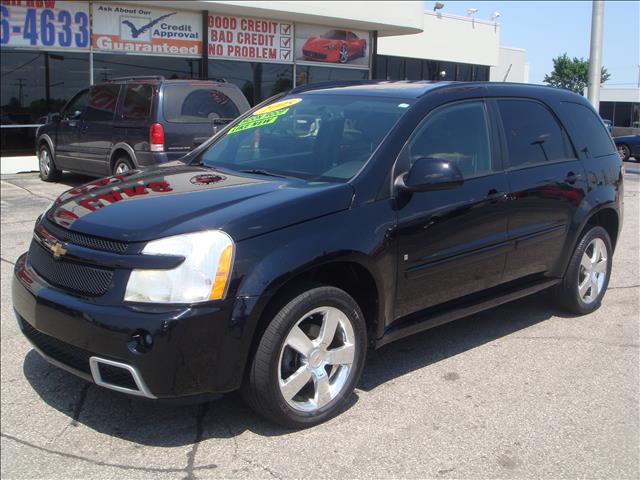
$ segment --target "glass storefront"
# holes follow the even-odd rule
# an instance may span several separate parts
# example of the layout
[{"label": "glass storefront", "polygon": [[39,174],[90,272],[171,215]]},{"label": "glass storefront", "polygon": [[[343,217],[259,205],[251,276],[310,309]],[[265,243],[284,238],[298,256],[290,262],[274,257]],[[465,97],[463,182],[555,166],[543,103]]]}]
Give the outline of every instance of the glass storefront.
[{"label": "glass storefront", "polygon": [[462,81],[489,81],[490,66],[449,62],[430,60],[424,60],[409,58],[380,55],[376,55],[375,60],[375,68],[373,74],[373,79],[398,80],[430,80],[434,81],[439,80]]},{"label": "glass storefront", "polygon": [[331,81],[364,80],[369,78],[369,70],[328,67],[322,66],[296,65],[296,85],[299,86],[307,84]]},{"label": "glass storefront", "polygon": [[89,85],[89,53],[41,52],[25,50],[2,50],[0,66],[0,78],[1,82],[0,97],[0,140],[3,155],[22,154],[33,154],[35,127],[19,127],[19,125],[31,125],[45,123],[47,113],[58,112],[67,101],[80,90]]},{"label": "glass storefront", "polygon": [[253,106],[278,93],[291,89],[293,85],[293,65],[287,64],[218,60],[208,60],[208,78],[213,79],[221,79],[236,84],[242,91],[249,103]]},{"label": "glass storefront", "polygon": [[113,78],[129,76],[142,76],[157,75],[172,79],[180,79],[201,78],[201,60],[192,58],[165,57],[134,55],[128,55],[104,53],[95,53],[94,58],[94,84],[107,81]]},{"label": "glass storefront", "polygon": [[600,102],[599,109],[600,116],[604,119],[612,121],[614,127],[627,127],[640,128],[640,103],[624,102],[614,102],[605,101]]}]

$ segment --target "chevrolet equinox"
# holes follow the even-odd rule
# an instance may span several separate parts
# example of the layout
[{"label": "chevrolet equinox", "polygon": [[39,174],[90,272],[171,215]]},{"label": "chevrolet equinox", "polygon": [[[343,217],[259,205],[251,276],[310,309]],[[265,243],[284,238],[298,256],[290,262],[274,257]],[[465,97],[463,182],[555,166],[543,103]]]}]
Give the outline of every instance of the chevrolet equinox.
[{"label": "chevrolet equinox", "polygon": [[500,83],[348,82],[301,87],[273,98],[242,115],[182,159],[143,171],[131,170],[66,191],[38,218],[29,250],[16,261],[12,300],[21,331],[46,360],[100,386],[151,399],[199,400],[239,389],[244,399],[260,414],[287,427],[300,428],[320,423],[339,413],[360,378],[368,349],[548,288],[562,308],[583,315],[599,308],[611,275],[612,257],[622,220],[622,163],[609,134],[590,103],[578,95],[556,88]]}]

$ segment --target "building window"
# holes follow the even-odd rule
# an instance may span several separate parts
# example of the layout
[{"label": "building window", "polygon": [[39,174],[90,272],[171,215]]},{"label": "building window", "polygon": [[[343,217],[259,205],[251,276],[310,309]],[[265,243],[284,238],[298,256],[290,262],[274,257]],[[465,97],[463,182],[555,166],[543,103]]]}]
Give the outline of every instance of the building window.
[{"label": "building window", "polygon": [[113,78],[131,76],[163,76],[170,79],[200,78],[200,59],[151,56],[96,53],[94,57],[94,83],[104,82]]},{"label": "building window", "polygon": [[428,80],[435,81],[439,80],[460,81],[489,81],[489,66],[430,60],[423,60],[411,58],[377,55],[376,58],[376,66],[374,74],[374,79],[389,80]]},{"label": "building window", "polygon": [[614,114],[613,125],[619,127],[631,127],[632,103],[628,102],[616,102]]},{"label": "building window", "polygon": [[293,85],[293,66],[289,64],[231,61],[220,60],[209,60],[208,65],[209,79],[222,79],[235,84],[241,89],[251,106],[253,106],[278,93],[291,89]]},{"label": "building window", "polygon": [[297,65],[296,85],[299,86],[307,84],[331,81],[363,80],[368,79],[369,70],[356,69],[308,66],[306,65]]},{"label": "building window", "polygon": [[46,114],[59,112],[69,99],[89,84],[89,53],[47,52],[40,52],[3,49],[1,54],[0,75],[2,86],[0,90],[0,142],[3,154],[34,154],[35,127],[18,128],[17,125],[40,124],[46,122]]}]

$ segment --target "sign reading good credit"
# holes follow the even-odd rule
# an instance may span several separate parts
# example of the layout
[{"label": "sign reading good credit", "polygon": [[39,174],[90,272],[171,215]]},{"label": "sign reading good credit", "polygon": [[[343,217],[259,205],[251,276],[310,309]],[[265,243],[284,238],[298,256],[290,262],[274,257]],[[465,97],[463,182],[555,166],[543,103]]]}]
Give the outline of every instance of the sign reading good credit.
[{"label": "sign reading good credit", "polygon": [[181,11],[152,8],[146,6],[131,6],[116,4],[93,4],[93,21],[92,44],[97,50],[154,55],[176,55],[184,57],[200,57],[202,48],[202,31],[200,14]]},{"label": "sign reading good credit", "polygon": [[0,46],[74,50],[84,50],[89,48],[89,7],[87,2],[81,2],[46,0],[2,0],[0,7]]},{"label": "sign reading good credit", "polygon": [[293,62],[293,27],[291,23],[285,23],[273,20],[226,16],[211,14],[208,18],[208,54],[210,58],[231,58],[249,60],[288,62]]}]

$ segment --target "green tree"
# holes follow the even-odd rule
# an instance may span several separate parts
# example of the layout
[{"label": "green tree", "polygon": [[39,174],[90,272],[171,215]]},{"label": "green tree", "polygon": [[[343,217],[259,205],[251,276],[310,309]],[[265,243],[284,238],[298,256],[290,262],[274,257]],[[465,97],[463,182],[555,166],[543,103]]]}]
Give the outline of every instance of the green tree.
[{"label": "green tree", "polygon": [[[582,58],[575,57],[571,60],[566,53],[553,59],[554,68],[550,75],[545,75],[543,82],[556,87],[567,89],[582,95],[588,83],[588,77],[589,61]],[[610,78],[610,74],[607,72],[606,68],[602,67],[601,76],[601,83],[605,83]]]}]

